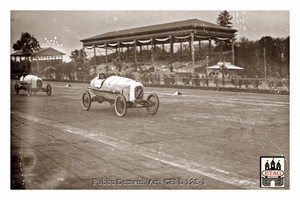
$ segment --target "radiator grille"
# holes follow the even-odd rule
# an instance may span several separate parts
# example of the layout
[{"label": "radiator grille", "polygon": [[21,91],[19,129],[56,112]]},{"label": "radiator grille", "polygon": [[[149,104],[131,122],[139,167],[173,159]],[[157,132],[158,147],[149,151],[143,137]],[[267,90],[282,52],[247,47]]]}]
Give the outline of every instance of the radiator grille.
[{"label": "radiator grille", "polygon": [[37,80],[37,87],[40,88],[42,87],[42,81],[41,80]]},{"label": "radiator grille", "polygon": [[135,98],[138,99],[142,99],[143,97],[143,87],[141,86],[137,86],[135,89]]}]

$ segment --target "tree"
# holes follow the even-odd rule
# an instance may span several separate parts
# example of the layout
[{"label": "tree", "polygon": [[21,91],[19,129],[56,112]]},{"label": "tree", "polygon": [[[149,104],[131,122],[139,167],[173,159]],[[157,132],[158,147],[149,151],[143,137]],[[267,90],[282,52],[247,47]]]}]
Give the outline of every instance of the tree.
[{"label": "tree", "polygon": [[[232,28],[232,24],[231,19],[232,21],[233,17],[228,11],[224,10],[225,11],[221,11],[217,18],[216,23],[221,26],[227,27],[228,28]],[[229,40],[219,41],[215,41],[216,45],[220,47],[220,50],[222,53],[223,49],[230,50],[231,48],[231,44],[232,42],[228,39]],[[223,71],[224,66],[222,66],[222,71],[223,83],[224,85],[224,69]],[[222,60],[223,61],[225,61],[223,57]]]},{"label": "tree", "polygon": [[21,71],[26,71],[26,73],[29,73],[31,70],[31,66],[28,60],[28,57],[32,55],[34,51],[38,51],[40,49],[40,45],[36,38],[32,35],[26,32],[27,33],[22,33],[20,40],[17,41],[13,46],[14,51],[17,51],[23,53],[25,58],[25,61],[21,68],[22,68]]},{"label": "tree", "polygon": [[14,51],[18,51],[23,53],[26,54],[30,55],[34,52],[32,51],[37,51],[41,48],[39,43],[36,38],[32,35],[26,32],[27,33],[22,33],[20,40],[17,41],[13,46]]},{"label": "tree", "polygon": [[231,16],[230,13],[228,11],[224,10],[225,11],[221,11],[220,14],[219,14],[216,22],[218,25],[230,28],[232,28],[233,25],[231,21],[233,18],[232,14]]},{"label": "tree", "polygon": [[[236,65],[244,67],[243,73],[249,77],[259,76],[260,77],[268,76],[277,77],[286,77],[289,73],[289,37],[285,38],[273,38],[269,36],[266,36],[257,41],[251,41],[246,38],[241,38],[239,42],[236,43],[237,47],[235,49],[235,55]],[[265,68],[267,73],[265,75]]]},{"label": "tree", "polygon": [[[233,17],[228,11],[224,10],[225,11],[221,11],[217,18],[216,22],[219,26],[223,26],[228,28],[232,28],[233,26],[232,22],[230,21],[234,18]],[[233,43],[229,40],[224,40],[226,41],[216,41],[216,46],[219,46],[221,50],[231,50],[231,43]]]},{"label": "tree", "polygon": [[81,49],[79,50],[75,49],[75,50],[71,52],[71,56],[70,57],[75,64],[76,68],[77,68],[76,71],[80,68],[85,70],[86,69],[87,55],[85,51],[83,50],[85,49]]},{"label": "tree", "polygon": [[263,70],[264,72],[263,63],[263,59],[262,59],[260,50],[258,42],[255,42],[251,41],[244,37],[242,37],[239,42],[236,43],[237,47],[235,49],[235,61],[238,66],[240,66],[244,67],[243,74],[248,76],[249,77],[257,76],[262,77],[263,77]]},{"label": "tree", "polygon": [[266,71],[268,76],[279,77],[283,77],[289,74],[289,37],[285,39],[281,38],[273,38],[269,36],[266,36],[261,38],[258,42],[260,46],[262,56],[265,61],[266,65]]}]

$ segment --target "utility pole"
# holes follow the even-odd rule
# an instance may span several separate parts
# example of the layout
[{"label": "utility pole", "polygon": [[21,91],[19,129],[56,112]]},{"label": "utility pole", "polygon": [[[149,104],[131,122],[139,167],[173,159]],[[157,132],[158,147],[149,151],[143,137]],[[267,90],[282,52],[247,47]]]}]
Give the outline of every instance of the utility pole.
[{"label": "utility pole", "polygon": [[224,87],[225,83],[225,71],[224,73],[225,67],[225,59],[223,55],[222,57],[222,64],[221,68],[222,72],[222,84]]},{"label": "utility pole", "polygon": [[265,79],[267,77],[266,74],[266,50],[264,46],[263,50],[264,62],[264,69]]},{"label": "utility pole", "polygon": [[[94,65],[96,70],[96,46],[94,43],[93,47],[94,53],[94,60],[93,58],[94,61]],[[85,63],[85,58],[84,60],[84,65]],[[83,50],[84,52],[84,47]]]},{"label": "utility pole", "polygon": [[225,74],[224,72],[225,66],[225,59],[223,53],[223,43],[224,42],[220,41],[220,46],[221,58],[222,66],[221,64],[222,79],[222,84],[224,87],[225,83],[225,76],[224,78]]},{"label": "utility pole", "polygon": [[234,36],[232,39],[232,48],[231,46],[232,52],[232,65],[236,64],[235,63],[235,59],[234,50]]}]

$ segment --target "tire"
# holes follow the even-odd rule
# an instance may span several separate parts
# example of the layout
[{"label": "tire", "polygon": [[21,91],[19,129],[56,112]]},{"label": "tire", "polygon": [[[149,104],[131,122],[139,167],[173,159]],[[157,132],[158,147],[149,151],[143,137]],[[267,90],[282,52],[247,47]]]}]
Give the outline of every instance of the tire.
[{"label": "tire", "polygon": [[49,97],[52,93],[52,88],[50,84],[47,84],[46,89],[46,93]]},{"label": "tire", "polygon": [[115,111],[118,116],[122,117],[126,114],[127,110],[127,104],[126,100],[124,96],[120,94],[118,94],[115,100]]},{"label": "tire", "polygon": [[85,91],[82,96],[81,101],[82,99],[82,106],[84,110],[89,110],[91,106],[91,97],[89,92],[87,91]]},{"label": "tire", "polygon": [[147,101],[153,106],[147,106],[146,108],[149,114],[152,115],[156,114],[159,108],[159,99],[157,95],[153,93],[152,93],[147,97]]},{"label": "tire", "polygon": [[27,85],[26,89],[28,97],[29,96],[33,95],[32,94],[32,90],[31,85]]},{"label": "tire", "polygon": [[19,87],[17,83],[14,85],[15,92],[18,96],[19,93]]}]

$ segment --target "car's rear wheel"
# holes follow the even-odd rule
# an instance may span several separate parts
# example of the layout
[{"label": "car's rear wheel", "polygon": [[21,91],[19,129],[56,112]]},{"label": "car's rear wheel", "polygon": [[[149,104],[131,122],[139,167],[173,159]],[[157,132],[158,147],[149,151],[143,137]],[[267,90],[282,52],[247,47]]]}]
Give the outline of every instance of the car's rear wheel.
[{"label": "car's rear wheel", "polygon": [[126,100],[124,96],[120,94],[118,94],[115,100],[115,111],[118,116],[122,117],[126,114],[127,108],[127,104]]},{"label": "car's rear wheel", "polygon": [[52,88],[50,84],[47,84],[46,89],[46,93],[49,97],[52,93]]},{"label": "car's rear wheel", "polygon": [[82,106],[84,110],[89,110],[91,106],[91,97],[89,92],[87,91],[85,91],[82,96]]},{"label": "car's rear wheel", "polygon": [[159,108],[159,99],[157,95],[153,93],[151,93],[147,98],[148,103],[152,104],[151,105],[146,107],[147,110],[149,114],[153,115],[156,114]]}]

